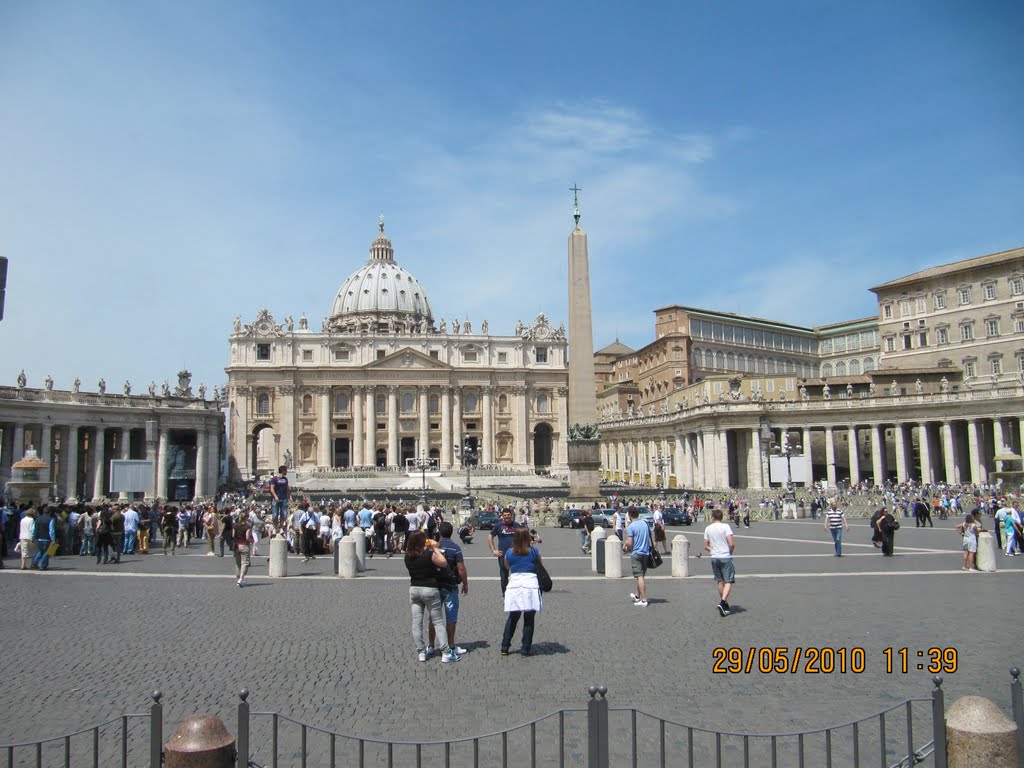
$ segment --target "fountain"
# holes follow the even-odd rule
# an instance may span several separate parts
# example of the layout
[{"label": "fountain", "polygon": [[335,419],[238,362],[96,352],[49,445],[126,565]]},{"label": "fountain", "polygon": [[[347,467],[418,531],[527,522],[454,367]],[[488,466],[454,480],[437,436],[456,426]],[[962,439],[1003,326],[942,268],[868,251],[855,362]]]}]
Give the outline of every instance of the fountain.
[{"label": "fountain", "polygon": [[51,500],[51,483],[49,479],[49,464],[39,458],[36,450],[30,446],[22,459],[12,465],[12,479],[6,483],[7,494],[16,502],[37,504]]}]

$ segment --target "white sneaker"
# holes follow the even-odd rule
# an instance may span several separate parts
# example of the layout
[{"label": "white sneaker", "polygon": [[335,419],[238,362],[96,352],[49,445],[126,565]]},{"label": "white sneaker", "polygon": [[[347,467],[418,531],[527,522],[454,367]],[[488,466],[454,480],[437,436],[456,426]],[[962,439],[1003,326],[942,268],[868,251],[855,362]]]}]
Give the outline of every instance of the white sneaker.
[{"label": "white sneaker", "polygon": [[418,655],[418,661],[421,662],[426,662],[427,658],[427,656],[426,652],[422,651],[420,651]]},{"label": "white sneaker", "polygon": [[648,601],[644,600],[637,600],[634,604],[635,607],[648,607]]},{"label": "white sneaker", "polygon": [[634,593],[633,592],[629,593],[629,596],[632,601],[637,602],[639,601],[639,597]]},{"label": "white sneaker", "polygon": [[450,648],[448,652],[443,654],[441,659],[442,663],[451,663],[460,661],[461,659],[460,655]]},{"label": "white sneaker", "polygon": [[466,654],[467,650],[465,648],[458,646],[454,646],[456,647],[452,648],[456,654],[460,656]]}]

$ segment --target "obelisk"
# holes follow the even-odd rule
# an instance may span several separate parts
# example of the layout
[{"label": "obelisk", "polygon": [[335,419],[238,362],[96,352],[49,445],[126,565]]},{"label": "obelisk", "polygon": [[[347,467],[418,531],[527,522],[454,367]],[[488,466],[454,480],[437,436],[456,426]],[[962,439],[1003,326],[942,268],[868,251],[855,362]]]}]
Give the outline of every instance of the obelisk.
[{"label": "obelisk", "polygon": [[599,477],[600,461],[599,433],[597,429],[597,415],[588,246],[587,234],[579,227],[580,215],[578,200],[579,187],[573,185],[575,226],[568,239],[569,365],[568,419],[569,433],[567,440],[569,475],[569,501],[580,503],[589,503],[600,499]]}]

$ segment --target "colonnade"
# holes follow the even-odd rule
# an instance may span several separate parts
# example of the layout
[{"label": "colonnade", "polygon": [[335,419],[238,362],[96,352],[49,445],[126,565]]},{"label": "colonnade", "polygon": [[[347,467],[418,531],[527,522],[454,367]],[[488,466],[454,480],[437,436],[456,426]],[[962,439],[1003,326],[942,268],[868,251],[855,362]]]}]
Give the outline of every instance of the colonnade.
[{"label": "colonnade", "polygon": [[780,481],[778,477],[769,478],[768,458],[787,431],[791,445],[799,445],[810,469],[810,482],[825,482],[829,487],[860,483],[911,482],[959,484],[983,484],[992,482],[1006,452],[1020,455],[1024,439],[1024,416],[998,416],[994,417],[928,418],[870,422],[857,418],[846,421],[784,424],[777,418],[771,423],[687,426],[629,431],[649,433],[644,436],[620,435],[608,430],[602,443],[602,474],[606,479],[682,488],[765,488]]},{"label": "colonnade", "polygon": [[[93,500],[110,497],[109,461],[113,459],[148,460],[154,463],[153,494],[160,498],[169,498],[170,483],[182,480],[193,482],[194,496],[205,497],[216,493],[220,472],[220,433],[214,429],[172,429],[178,439],[172,444],[171,429],[161,429],[157,420],[147,420],[142,424],[99,424],[55,423],[49,419],[45,421],[26,421],[0,422],[3,437],[0,446],[0,488],[12,477],[12,465],[23,458],[28,448],[34,448],[40,459],[48,463],[53,495],[57,497]],[[194,438],[195,460],[191,466],[170,466],[182,442],[191,445]],[[119,492],[118,498],[128,499],[128,492]]]}]

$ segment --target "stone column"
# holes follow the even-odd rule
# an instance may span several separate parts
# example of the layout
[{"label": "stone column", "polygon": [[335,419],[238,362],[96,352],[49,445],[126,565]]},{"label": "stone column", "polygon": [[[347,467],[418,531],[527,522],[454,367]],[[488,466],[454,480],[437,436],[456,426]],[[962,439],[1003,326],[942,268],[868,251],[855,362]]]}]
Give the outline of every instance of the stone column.
[{"label": "stone column", "polygon": [[99,499],[103,497],[104,481],[104,454],[105,428],[101,427],[96,427],[94,434],[93,459],[93,499]]},{"label": "stone column", "polygon": [[[993,431],[993,455],[997,455],[1004,452],[1005,448],[1008,447],[1005,440],[1003,424],[1001,419],[997,417],[992,421]],[[979,465],[981,473],[982,482],[986,482],[988,477],[987,467],[984,463],[985,457],[981,455]],[[1000,467],[993,462],[993,471]]]},{"label": "stone column", "polygon": [[730,488],[729,479],[728,442],[726,429],[721,429],[717,436],[716,457],[718,488]]},{"label": "stone column", "polygon": [[400,466],[399,444],[398,395],[398,388],[395,384],[387,386],[388,398],[387,404],[388,406],[388,429],[387,433],[388,437],[387,449],[388,453],[387,463],[391,466]]},{"label": "stone column", "polygon": [[277,393],[280,400],[279,423],[279,451],[276,462],[272,469],[276,471],[277,467],[283,464],[283,450],[289,450],[293,457],[293,462],[297,461],[298,455],[296,435],[296,420],[295,415],[296,407],[296,397],[301,397],[300,391],[294,386],[290,385],[279,386]]},{"label": "stone column", "polygon": [[848,447],[850,484],[860,483],[859,453],[859,446],[857,441],[858,435],[858,431],[855,425],[848,425]]},{"label": "stone column", "polygon": [[905,428],[901,422],[894,425],[894,438],[896,457],[896,462],[897,482],[901,484],[908,481],[907,472]]},{"label": "stone column", "polygon": [[947,484],[958,483],[960,482],[956,469],[952,431],[952,424],[950,420],[943,421],[941,429],[942,433],[944,460]]},{"label": "stone column", "polygon": [[753,488],[763,488],[763,483],[760,472],[761,466],[761,456],[760,429],[756,427],[749,430],[749,434],[750,448],[748,452],[747,471],[748,483],[748,487]]},{"label": "stone column", "polygon": [[50,424],[45,422],[41,424],[39,452],[40,458],[52,466],[52,428]]},{"label": "stone column", "polygon": [[918,435],[921,467],[922,483],[926,484],[930,484],[934,482],[934,475],[931,460],[931,449],[928,429],[926,421],[918,425]]},{"label": "stone column", "polygon": [[873,478],[874,484],[879,486],[883,484],[885,480],[885,470],[887,465],[884,446],[884,439],[881,426],[876,424],[871,427],[872,462]]},{"label": "stone column", "polygon": [[446,385],[441,387],[441,440],[440,469],[450,469],[453,465],[453,450],[451,424],[452,420],[451,409],[451,387]]},{"label": "stone column", "polygon": [[369,385],[365,388],[366,418],[366,425],[364,453],[364,466],[375,466],[376,460],[376,419],[375,396],[375,386]]},{"label": "stone column", "polygon": [[802,443],[804,455],[806,459],[807,469],[807,480],[805,484],[808,486],[814,482],[813,469],[812,441],[811,440],[812,436],[810,427],[806,427],[802,429]]},{"label": "stone column", "polygon": [[453,387],[451,394],[452,424],[452,435],[453,445],[462,446],[464,426],[462,406],[462,392],[461,388]]},{"label": "stone column", "polygon": [[159,433],[159,439],[157,455],[156,459],[157,463],[157,484],[156,493],[157,497],[167,500],[168,496],[168,469],[167,464],[168,460],[169,442],[167,430],[161,429]]},{"label": "stone column", "polygon": [[483,429],[483,437],[482,458],[483,464],[490,465],[494,463],[494,440],[493,417],[493,389],[489,386],[483,386],[481,390]]},{"label": "stone column", "polygon": [[567,459],[568,422],[567,418],[568,406],[568,389],[563,387],[555,389],[555,396],[553,400],[553,407],[557,408],[558,436],[553,436],[552,455],[552,464],[566,465]]},{"label": "stone column", "polygon": [[981,463],[979,447],[978,423],[978,419],[970,419],[967,423],[970,479],[972,483],[979,483],[985,481],[985,470]]},{"label": "stone column", "polygon": [[220,471],[220,433],[215,429],[211,429],[208,433],[208,441],[209,445],[207,455],[208,489],[209,494],[216,496],[219,487]]},{"label": "stone column", "polygon": [[24,457],[25,450],[24,427],[23,423],[15,423],[13,429],[13,443],[10,466],[19,461]]},{"label": "stone column", "polygon": [[[120,458],[123,460],[129,460],[131,457],[131,432],[130,428],[125,428],[121,430],[120,451]],[[123,500],[127,500],[129,495],[127,491],[119,491],[119,499]],[[197,476],[197,484],[198,482],[198,474]]]},{"label": "stone column", "polygon": [[429,459],[429,450],[430,446],[429,431],[430,420],[429,407],[429,390],[427,386],[421,386],[418,391],[419,427],[419,435],[418,458]]},{"label": "stone column", "polygon": [[832,426],[825,426],[825,433],[826,471],[826,479],[827,483],[830,488],[836,488],[837,483],[835,457],[834,435]]},{"label": "stone column", "polygon": [[364,399],[363,386],[352,387],[351,395],[353,434],[351,452],[352,467],[364,466],[365,462],[363,454],[365,441],[364,435],[365,419],[363,411]]},{"label": "stone column", "polygon": [[66,442],[64,443],[63,460],[65,477],[64,478],[64,494],[66,498],[78,498],[77,486],[78,464],[79,436],[77,425],[69,425],[67,429]]},{"label": "stone column", "polygon": [[516,399],[515,436],[515,463],[520,468],[526,468],[528,461],[527,445],[528,441],[528,420],[527,387],[517,387],[514,391]]},{"label": "stone column", "polygon": [[706,456],[704,440],[704,431],[698,430],[696,434],[697,476],[701,489],[707,489],[708,485],[705,458]]},{"label": "stone column", "polygon": [[[318,462],[319,466],[333,467],[333,453],[331,421],[332,412],[331,391],[330,387],[322,387],[318,393],[320,417],[320,423],[318,441],[319,451]],[[296,451],[296,447],[288,447],[294,458]]]},{"label": "stone column", "polygon": [[196,451],[195,476],[196,480],[195,487],[195,497],[205,497],[208,495],[206,466],[208,445],[207,444],[207,436],[204,430],[197,430],[196,435],[197,453]]}]

